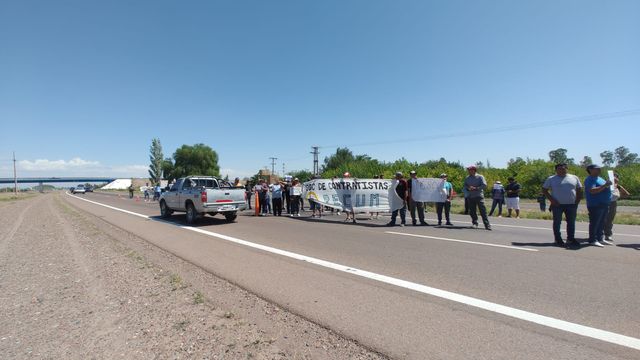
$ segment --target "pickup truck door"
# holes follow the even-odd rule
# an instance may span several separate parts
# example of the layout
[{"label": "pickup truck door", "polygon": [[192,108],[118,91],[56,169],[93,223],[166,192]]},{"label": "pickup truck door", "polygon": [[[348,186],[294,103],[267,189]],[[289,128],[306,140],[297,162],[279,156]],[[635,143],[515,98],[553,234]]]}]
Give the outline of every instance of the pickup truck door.
[{"label": "pickup truck door", "polygon": [[176,183],[172,185],[168,192],[165,192],[164,197],[165,200],[167,204],[170,209],[176,209],[179,205],[179,191],[180,187],[182,184],[182,179],[179,179]]},{"label": "pickup truck door", "polygon": [[186,207],[185,204],[187,199],[191,199],[195,203],[197,200],[193,197],[197,190],[192,187],[191,181],[189,178],[185,178],[182,183],[179,192],[179,202],[176,208],[183,211],[186,211]]}]

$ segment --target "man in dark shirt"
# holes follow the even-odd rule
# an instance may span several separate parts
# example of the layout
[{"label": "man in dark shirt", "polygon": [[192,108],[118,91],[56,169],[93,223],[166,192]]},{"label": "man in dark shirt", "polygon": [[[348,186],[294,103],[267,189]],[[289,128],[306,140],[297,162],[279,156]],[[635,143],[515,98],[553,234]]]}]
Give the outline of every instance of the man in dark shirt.
[{"label": "man in dark shirt", "polygon": [[429,225],[425,220],[425,210],[424,203],[413,200],[411,196],[412,192],[412,187],[414,182],[417,181],[417,177],[416,172],[412,170],[410,173],[410,178],[407,182],[408,188],[408,201],[409,210],[412,221],[412,225],[415,226],[417,225],[416,216],[416,209],[418,213],[418,218],[420,222],[420,225],[427,226]]},{"label": "man in dark shirt", "polygon": [[505,187],[506,193],[506,201],[508,213],[507,212],[507,217],[512,217],[512,209],[513,211],[515,208],[516,218],[519,218],[520,211],[519,202],[519,196],[521,189],[521,185],[517,183],[513,177],[509,177],[507,186]]},{"label": "man in dark shirt", "polygon": [[397,185],[395,189],[397,195],[401,198],[403,202],[403,206],[399,209],[393,210],[391,220],[386,226],[395,226],[396,220],[398,213],[400,213],[401,222],[400,226],[405,226],[406,222],[406,207],[408,195],[408,186],[407,181],[403,178],[403,174],[401,172],[397,172],[396,175]]}]

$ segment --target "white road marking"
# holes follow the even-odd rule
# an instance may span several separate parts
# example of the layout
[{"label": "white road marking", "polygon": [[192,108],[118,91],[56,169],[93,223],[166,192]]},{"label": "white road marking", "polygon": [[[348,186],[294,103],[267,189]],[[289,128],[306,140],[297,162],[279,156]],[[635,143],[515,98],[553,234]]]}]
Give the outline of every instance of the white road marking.
[{"label": "white road marking", "polygon": [[[513,225],[494,223],[492,221],[491,226],[494,227],[500,227],[519,228],[523,229],[540,230],[551,231],[554,230],[550,227],[538,227],[518,225]],[[615,233],[614,236],[640,237],[639,233],[637,234]],[[451,223],[464,223],[468,224],[468,221],[456,221],[452,220]],[[576,230],[577,233],[588,233],[588,231]],[[437,221],[437,219],[426,219],[432,221]],[[566,231],[563,227],[562,231]]]},{"label": "white road marking", "polygon": [[425,238],[446,241],[479,245],[517,250],[536,252],[540,250],[536,249],[533,249],[521,247],[512,246],[496,244],[479,242],[464,240],[455,239],[422,235],[417,234],[405,233],[389,231],[385,231],[385,233],[404,236]]},{"label": "white road marking", "polygon": [[640,351],[640,339],[566,321],[495,303],[432,287],[347,266],[255,243],[225,235],[193,227],[181,225],[151,217],[86,199],[66,193],[69,196],[91,203],[128,214],[172,225],[177,227],[217,238],[241,245],[316,265],[380,282],[474,307],[548,327],[615,344],[634,349]]}]

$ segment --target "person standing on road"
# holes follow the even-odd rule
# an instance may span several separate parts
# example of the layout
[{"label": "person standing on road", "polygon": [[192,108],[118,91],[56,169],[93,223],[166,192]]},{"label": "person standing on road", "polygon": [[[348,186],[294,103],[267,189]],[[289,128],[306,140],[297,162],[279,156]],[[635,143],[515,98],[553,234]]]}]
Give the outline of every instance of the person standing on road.
[{"label": "person standing on road", "polygon": [[[575,239],[575,225],[577,212],[577,208],[583,196],[582,184],[577,176],[572,174],[568,174],[567,164],[561,163],[555,166],[556,174],[546,179],[543,185],[543,193],[550,202],[550,210],[553,216],[553,232],[556,245],[570,247],[579,246],[579,242]],[[566,220],[567,243],[563,241],[560,230],[563,213]]]},{"label": "person standing on road", "polygon": [[615,186],[612,192],[611,201],[609,205],[609,210],[605,222],[604,232],[606,241],[613,242],[613,224],[617,211],[617,199],[630,196],[630,194],[623,186],[619,184],[619,177],[617,173],[614,176],[614,184]]},{"label": "person standing on road", "polygon": [[467,196],[469,203],[469,213],[472,220],[472,224],[476,229],[478,226],[478,221],[477,210],[479,209],[484,226],[486,230],[492,230],[487,214],[486,207],[484,203],[484,190],[486,189],[487,185],[485,177],[477,173],[477,168],[475,165],[467,166],[468,175],[464,181],[464,187],[467,191]]},{"label": "person standing on road", "polygon": [[134,195],[134,190],[133,179],[129,187],[128,188],[129,194],[129,198],[132,199]]},{"label": "person standing on road", "polygon": [[502,217],[502,206],[504,202],[505,194],[505,189],[500,181],[495,181],[492,191],[492,204],[491,209],[488,216],[492,216],[497,205],[498,207],[498,217]]},{"label": "person standing on road", "polygon": [[410,178],[407,182],[408,188],[408,200],[409,210],[412,221],[412,225],[416,226],[417,223],[416,218],[416,209],[418,214],[418,218],[421,224],[419,225],[428,226],[428,224],[425,220],[425,213],[424,202],[415,201],[412,197],[412,189],[414,185],[417,186],[417,178],[416,171],[411,170],[410,173]]},{"label": "person standing on road", "polygon": [[272,204],[273,214],[275,216],[281,216],[282,214],[283,187],[283,183],[278,181],[274,181],[274,183],[271,187]]},{"label": "person standing on road", "polygon": [[250,210],[252,209],[251,205],[252,187],[249,182],[248,180],[245,186],[245,195],[248,206],[249,211]]},{"label": "person standing on road", "polygon": [[267,216],[268,214],[268,196],[267,196],[269,189],[264,179],[260,179],[258,184],[256,187],[257,193],[258,191],[259,201],[259,210],[260,216]]},{"label": "person standing on road", "polygon": [[601,172],[600,166],[591,163],[586,169],[589,174],[585,179],[584,183],[587,206],[589,217],[589,243],[594,246],[601,247],[605,244],[610,245],[614,244],[604,239],[604,226],[612,196],[611,189],[612,182],[609,180],[605,180],[599,176]]},{"label": "person standing on road", "polygon": [[[344,208],[344,210],[346,214],[345,222],[351,221],[355,224],[357,222],[355,216],[355,211],[353,208],[353,203],[351,203],[351,209]],[[343,175],[343,181],[342,179],[343,183],[345,180],[344,179],[348,179],[347,180],[351,178],[351,174],[349,172],[345,172]],[[352,201],[354,200],[353,198]],[[338,214],[339,216],[339,211]]]},{"label": "person standing on road", "polygon": [[537,200],[539,204],[540,210],[541,212],[545,212],[546,210],[546,198],[543,193],[540,193],[537,198]]},{"label": "person standing on road", "polygon": [[406,222],[406,207],[408,196],[408,186],[407,181],[403,178],[403,174],[400,172],[396,172],[395,177],[397,181],[397,185],[395,189],[396,193],[403,201],[403,205],[400,209],[396,209],[392,211],[391,220],[386,226],[395,226],[398,213],[400,214],[401,223],[400,226],[405,226]]},{"label": "person standing on road", "polygon": [[447,226],[451,226],[453,225],[450,221],[450,212],[451,204],[453,193],[453,188],[451,183],[447,181],[447,173],[441,173],[440,178],[444,180],[444,190],[446,194],[445,202],[436,202],[436,209],[438,221],[438,226],[442,226],[442,214],[444,209],[444,211]]},{"label": "person standing on road", "polygon": [[293,216],[300,217],[300,198],[302,194],[302,186],[300,183],[298,178],[295,178],[292,183],[290,189],[291,208],[291,212],[290,216],[293,217]]},{"label": "person standing on road", "polygon": [[520,217],[520,209],[519,205],[520,201],[519,195],[521,191],[521,185],[515,181],[514,177],[508,177],[508,183],[505,189],[506,191],[507,216],[508,217],[512,217],[512,210],[515,210],[516,218],[519,219]]},{"label": "person standing on road", "polygon": [[149,201],[149,189],[150,191],[149,183],[146,183],[144,193],[144,200],[145,202]]},{"label": "person standing on road", "polygon": [[159,201],[161,193],[161,187],[159,183],[157,183],[154,189],[154,196],[153,201]]}]

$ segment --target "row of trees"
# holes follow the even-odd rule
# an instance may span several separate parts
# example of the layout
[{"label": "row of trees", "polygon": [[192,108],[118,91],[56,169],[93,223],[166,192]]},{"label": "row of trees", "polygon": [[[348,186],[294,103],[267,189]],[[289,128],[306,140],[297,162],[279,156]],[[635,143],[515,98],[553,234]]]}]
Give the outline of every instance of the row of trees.
[{"label": "row of trees", "polygon": [[[606,167],[618,167],[632,165],[640,162],[640,159],[637,153],[632,153],[627,147],[621,146],[612,151],[606,150],[600,153],[600,156],[602,161],[602,165]],[[573,158],[569,158],[567,154],[567,149],[563,148],[558,148],[549,152],[550,162],[559,163],[576,164]],[[585,167],[594,163],[591,157],[585,155],[578,165]]]},{"label": "row of trees", "polygon": [[[355,155],[347,148],[338,148],[334,154],[325,158],[322,168],[322,178],[341,177],[344,172],[349,172],[353,177],[368,178],[378,175],[382,175],[386,178],[392,178],[397,170],[406,174],[414,169],[419,177],[437,177],[442,173],[446,173],[458,192],[461,192],[461,185],[467,173],[464,165],[457,162],[450,162],[443,158],[419,163],[400,159],[393,162],[382,162],[365,155]],[[525,159],[518,157],[510,160],[506,168],[493,168],[478,162],[479,172],[486,177],[488,183],[492,184],[498,180],[506,183],[507,178],[513,176],[523,186],[522,197],[535,198],[540,192],[542,184],[547,177],[554,174],[554,165],[563,162],[568,163],[570,172],[582,178],[586,177],[585,164],[577,164],[566,157],[566,149],[557,149],[549,152],[549,160],[539,159]],[[637,197],[640,192],[640,164],[637,160],[637,154],[631,153],[625,147],[619,147],[614,153],[615,171],[620,174],[621,182]],[[311,172],[301,172],[298,177],[302,180],[310,178]],[[603,161],[606,170],[613,168],[610,163]],[[634,154],[636,160],[630,161]]]},{"label": "row of trees", "polygon": [[162,146],[159,139],[153,138],[150,148],[150,153],[149,178],[152,183],[159,184],[161,179],[172,180],[189,175],[220,176],[220,169],[218,163],[218,155],[212,148],[204,144],[187,145],[183,145],[174,152],[171,158],[164,158]]}]

